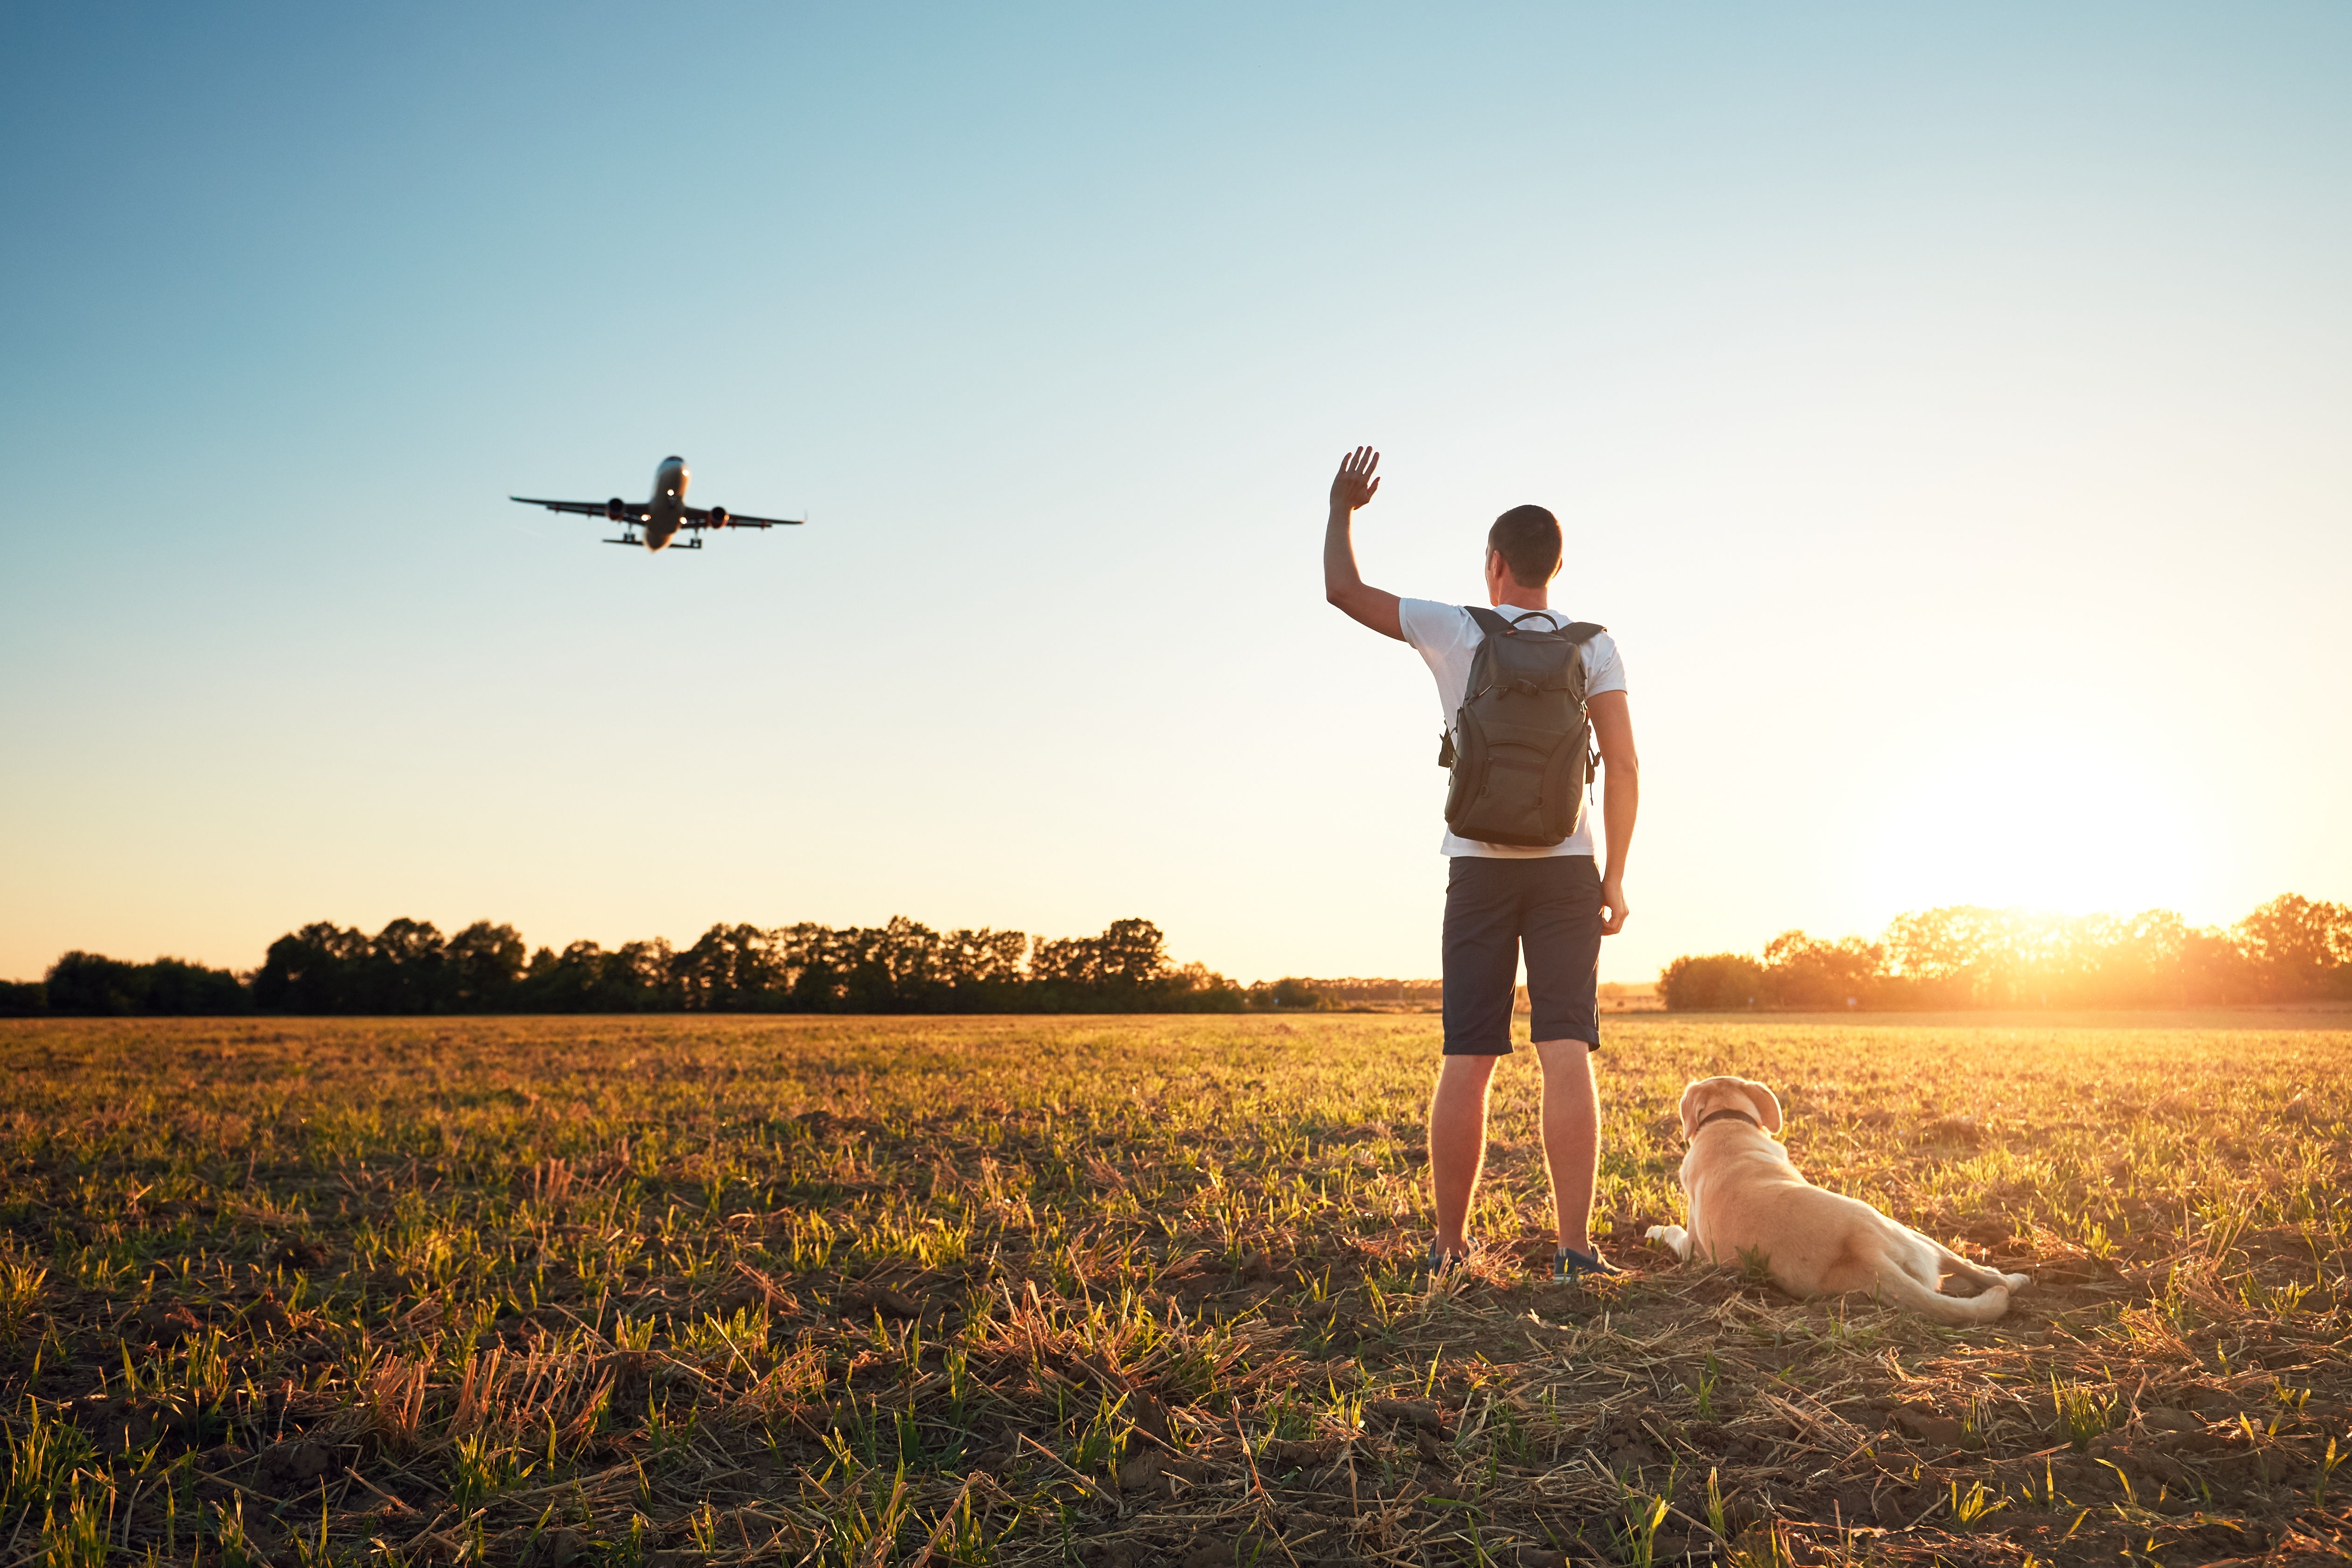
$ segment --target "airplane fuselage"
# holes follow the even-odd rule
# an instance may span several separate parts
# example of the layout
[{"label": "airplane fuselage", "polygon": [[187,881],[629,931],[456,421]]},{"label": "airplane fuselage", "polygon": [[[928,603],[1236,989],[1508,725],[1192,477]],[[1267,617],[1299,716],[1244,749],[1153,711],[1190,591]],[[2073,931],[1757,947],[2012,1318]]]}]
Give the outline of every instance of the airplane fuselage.
[{"label": "airplane fuselage", "polygon": [[657,468],[651,498],[642,518],[646,549],[658,552],[669,544],[681,527],[690,474],[683,458],[673,456],[665,458]]}]

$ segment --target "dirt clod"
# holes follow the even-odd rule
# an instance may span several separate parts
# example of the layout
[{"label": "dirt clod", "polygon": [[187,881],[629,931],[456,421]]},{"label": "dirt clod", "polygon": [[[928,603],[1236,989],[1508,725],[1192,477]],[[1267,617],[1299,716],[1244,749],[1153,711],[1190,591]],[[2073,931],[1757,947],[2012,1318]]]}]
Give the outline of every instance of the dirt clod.
[{"label": "dirt clod", "polygon": [[887,1319],[903,1321],[918,1321],[922,1315],[922,1306],[908,1296],[891,1287],[880,1285],[865,1285],[853,1289],[844,1299],[844,1314],[869,1319],[877,1313]]},{"label": "dirt clod", "polygon": [[128,1332],[133,1332],[146,1342],[167,1349],[200,1332],[202,1321],[185,1306],[167,1301],[154,1301],[140,1309],[133,1318]]},{"label": "dirt clod", "polygon": [[1378,1398],[1369,1402],[1365,1407],[1367,1414],[1376,1419],[1435,1434],[1443,1432],[1443,1416],[1436,1405],[1432,1401]]},{"label": "dirt clod", "polygon": [[1328,1464],[1335,1458],[1340,1446],[1337,1439],[1316,1441],[1287,1441],[1276,1439],[1266,1442],[1259,1451],[1257,1457],[1261,1466],[1285,1469],[1305,1469]]},{"label": "dirt clod", "polygon": [[528,1544],[521,1556],[522,1568],[566,1568],[587,1552],[589,1542],[577,1530],[565,1527],[552,1530],[538,1536]]},{"label": "dirt clod", "polygon": [[1923,1411],[1906,1409],[1896,1412],[1893,1419],[1898,1430],[1910,1437],[1943,1449],[1957,1448],[1961,1443],[1965,1434],[1964,1425],[1958,1418]]},{"label": "dirt clod", "polygon": [[299,1237],[285,1239],[269,1252],[268,1260],[274,1266],[296,1271],[306,1271],[320,1268],[327,1263],[329,1255],[326,1248],[315,1241]]},{"label": "dirt clod", "polygon": [[262,1458],[263,1468],[273,1479],[282,1482],[298,1483],[310,1481],[335,1468],[331,1452],[320,1443],[304,1440],[281,1442],[264,1451]]}]

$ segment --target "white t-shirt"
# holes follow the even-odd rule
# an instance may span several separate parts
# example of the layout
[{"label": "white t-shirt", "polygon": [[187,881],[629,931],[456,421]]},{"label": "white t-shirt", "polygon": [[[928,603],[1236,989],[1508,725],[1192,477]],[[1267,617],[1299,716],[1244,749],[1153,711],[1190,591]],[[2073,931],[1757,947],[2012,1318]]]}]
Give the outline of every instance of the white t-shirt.
[{"label": "white t-shirt", "polygon": [[[1444,724],[1449,733],[1465,698],[1475,650],[1485,635],[1468,610],[1460,605],[1408,598],[1400,600],[1400,622],[1406,641],[1424,658],[1435,680]],[[1530,847],[1497,845],[1461,838],[1448,831],[1442,836],[1442,855],[1495,858],[1537,858],[1551,856],[1593,856],[1592,809],[1584,810],[1576,831],[1556,847]],[[1628,689],[1614,639],[1604,631],[1594,636],[1580,651],[1586,669],[1586,698]],[[1510,620],[1529,615],[1549,617],[1555,628],[1569,625],[1573,618],[1561,613],[1498,605],[1496,613]]]}]

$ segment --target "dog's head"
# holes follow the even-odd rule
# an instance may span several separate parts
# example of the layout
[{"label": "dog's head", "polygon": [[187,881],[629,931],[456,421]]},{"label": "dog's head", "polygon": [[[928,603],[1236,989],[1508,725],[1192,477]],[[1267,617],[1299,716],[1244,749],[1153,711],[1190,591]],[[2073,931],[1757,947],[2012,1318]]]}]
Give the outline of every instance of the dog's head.
[{"label": "dog's head", "polygon": [[1777,1135],[1785,1125],[1780,1106],[1771,1089],[1762,1083],[1734,1076],[1718,1076],[1692,1081],[1683,1093],[1679,1114],[1685,1140],[1689,1140],[1707,1115],[1720,1110],[1734,1110],[1755,1115],[1763,1130]]}]

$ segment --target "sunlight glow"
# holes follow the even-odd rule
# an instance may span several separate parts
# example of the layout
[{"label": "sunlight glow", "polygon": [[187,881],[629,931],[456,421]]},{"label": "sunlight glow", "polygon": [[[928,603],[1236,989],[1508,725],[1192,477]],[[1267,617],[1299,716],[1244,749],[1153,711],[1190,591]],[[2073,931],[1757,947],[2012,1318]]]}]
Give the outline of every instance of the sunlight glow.
[{"label": "sunlight glow", "polygon": [[1895,790],[1875,832],[1870,875],[1874,898],[1890,911],[1957,904],[2032,908],[2074,913],[2127,912],[2159,906],[2189,910],[2205,903],[2207,847],[2193,808],[2150,769],[2078,741],[2021,737],[1999,750],[1947,758]]}]

